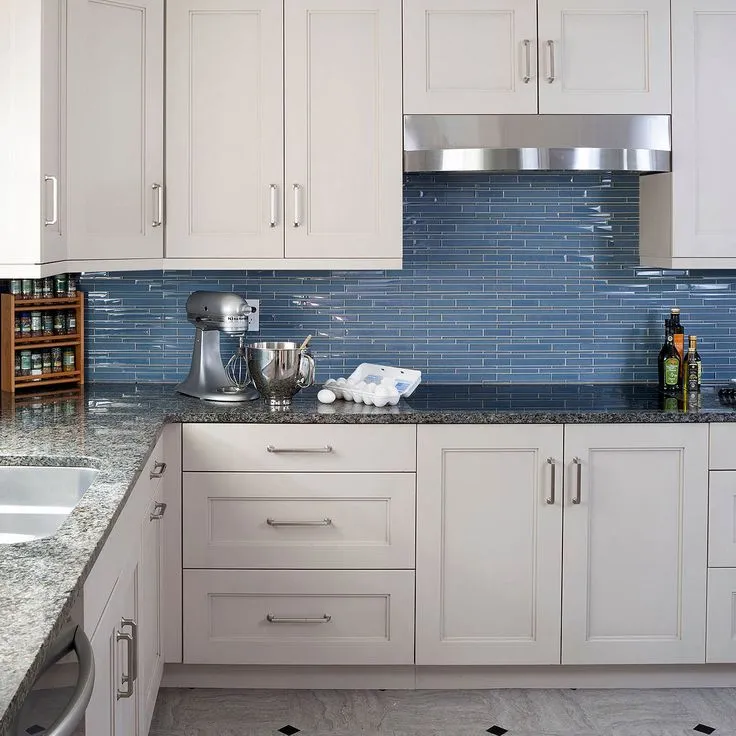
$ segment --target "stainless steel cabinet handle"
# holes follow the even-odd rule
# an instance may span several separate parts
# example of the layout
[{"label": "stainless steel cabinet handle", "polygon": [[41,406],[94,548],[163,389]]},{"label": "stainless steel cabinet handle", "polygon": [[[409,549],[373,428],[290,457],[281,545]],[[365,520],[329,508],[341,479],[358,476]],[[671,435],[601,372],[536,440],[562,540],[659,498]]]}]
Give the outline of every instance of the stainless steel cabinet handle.
[{"label": "stainless steel cabinet handle", "polygon": [[150,479],[162,478],[165,473],[168,465],[164,462],[156,461],[154,465],[154,469],[149,473]]},{"label": "stainless steel cabinet handle", "polygon": [[330,518],[326,518],[319,520],[291,521],[293,520],[276,520],[268,517],[265,522],[272,527],[316,527],[331,526],[333,522]]},{"label": "stainless steel cabinet handle", "polygon": [[116,632],[116,641],[125,641],[127,649],[128,658],[127,662],[128,666],[128,672],[121,675],[121,684],[125,689],[117,688],[116,699],[131,698],[134,692],[134,684],[138,676],[138,638],[137,625],[134,619],[122,618],[120,623],[121,629],[128,626],[132,630],[130,634],[120,631]]},{"label": "stainless steel cabinet handle", "polygon": [[154,183],[152,186],[152,190],[154,195],[154,207],[155,215],[152,222],[152,227],[160,227],[163,223],[163,211],[164,207],[163,194],[163,185]]},{"label": "stainless steel cabinet handle", "polygon": [[523,39],[523,44],[525,51],[525,73],[522,79],[525,84],[528,84],[531,80],[531,40],[527,39]]},{"label": "stainless steel cabinet handle", "polygon": [[293,225],[296,229],[301,225],[300,204],[300,188],[299,184],[293,184],[294,202],[294,220]]},{"label": "stainless steel cabinet handle", "polygon": [[576,467],[576,493],[572,500],[573,504],[577,505],[581,503],[582,485],[582,463],[581,459],[577,457],[573,459],[573,463]]},{"label": "stainless steel cabinet handle", "polygon": [[155,520],[159,520],[163,518],[167,508],[167,504],[162,502],[157,502],[154,506],[154,510],[151,512],[149,517],[151,521]]},{"label": "stainless steel cabinet handle", "polygon": [[277,195],[278,187],[274,184],[270,184],[270,227],[275,228],[277,224]]},{"label": "stainless steel cabinet handle", "polygon": [[58,180],[56,176],[44,176],[44,182],[52,182],[52,215],[50,220],[44,220],[44,226],[49,226],[57,224],[58,222],[59,199]]},{"label": "stainless steel cabinet handle", "polygon": [[329,445],[323,447],[313,448],[277,448],[272,445],[268,445],[266,448],[269,453],[315,453],[324,454],[333,452],[333,447]]},{"label": "stainless steel cabinet handle", "polygon": [[267,614],[266,619],[269,623],[278,624],[321,624],[330,622],[332,617],[326,614],[321,617],[315,618],[278,617],[271,614]]},{"label": "stainless steel cabinet handle", "polygon": [[556,80],[555,61],[555,42],[552,40],[548,40],[546,44],[548,51],[549,66],[548,67],[548,74],[546,78],[546,81],[551,84]]},{"label": "stainless steel cabinet handle", "polygon": [[546,499],[546,503],[550,505],[555,505],[556,483],[556,466],[555,461],[552,457],[547,458],[547,463],[549,464],[551,472],[550,481],[550,495]]}]

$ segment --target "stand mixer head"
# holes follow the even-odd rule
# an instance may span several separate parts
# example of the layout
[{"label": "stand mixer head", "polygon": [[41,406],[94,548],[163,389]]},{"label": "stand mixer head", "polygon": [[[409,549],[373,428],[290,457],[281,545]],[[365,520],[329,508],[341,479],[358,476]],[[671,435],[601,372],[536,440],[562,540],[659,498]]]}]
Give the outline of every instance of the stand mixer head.
[{"label": "stand mixer head", "polygon": [[251,385],[238,386],[229,378],[223,365],[220,350],[220,332],[231,335],[244,335],[247,331],[250,316],[253,310],[244,298],[231,292],[195,291],[189,297],[186,304],[187,318],[196,328],[191,367],[187,378],[175,388],[180,393],[206,400],[232,402],[254,400],[260,395]]}]

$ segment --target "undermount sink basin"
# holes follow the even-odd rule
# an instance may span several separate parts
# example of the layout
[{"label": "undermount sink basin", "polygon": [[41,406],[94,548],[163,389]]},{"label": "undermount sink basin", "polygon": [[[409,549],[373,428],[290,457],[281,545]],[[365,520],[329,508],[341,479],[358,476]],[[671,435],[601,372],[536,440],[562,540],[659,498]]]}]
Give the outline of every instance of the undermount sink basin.
[{"label": "undermount sink basin", "polygon": [[72,511],[100,471],[89,467],[45,466],[0,466],[0,544],[13,544],[50,536],[55,533]]}]

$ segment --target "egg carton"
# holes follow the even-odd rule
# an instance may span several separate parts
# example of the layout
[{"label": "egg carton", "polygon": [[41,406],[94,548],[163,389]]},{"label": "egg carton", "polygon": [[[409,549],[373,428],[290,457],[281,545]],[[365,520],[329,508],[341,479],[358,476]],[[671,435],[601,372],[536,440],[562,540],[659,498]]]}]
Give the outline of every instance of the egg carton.
[{"label": "egg carton", "polygon": [[331,390],[337,398],[380,407],[388,405],[395,405],[399,403],[400,398],[410,396],[421,382],[421,371],[366,363],[361,363],[348,378],[326,381],[324,388]]}]

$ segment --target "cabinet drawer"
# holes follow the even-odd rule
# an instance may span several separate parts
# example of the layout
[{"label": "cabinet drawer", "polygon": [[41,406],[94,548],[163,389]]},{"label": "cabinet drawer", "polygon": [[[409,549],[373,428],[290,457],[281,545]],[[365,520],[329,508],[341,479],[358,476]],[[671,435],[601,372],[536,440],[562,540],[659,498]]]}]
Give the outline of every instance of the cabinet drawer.
[{"label": "cabinet drawer", "polygon": [[414,426],[364,426],[297,424],[286,425],[200,424],[189,424],[183,426],[183,470],[188,471],[311,471],[315,472],[346,471],[414,471],[416,466],[416,430]]},{"label": "cabinet drawer", "polygon": [[184,506],[184,566],[191,568],[412,568],[414,564],[415,475],[394,473],[355,474],[337,473],[188,473],[183,480]]},{"label": "cabinet drawer", "polygon": [[283,664],[305,665],[412,664],[414,659],[414,572],[407,571],[290,571],[184,570],[184,662],[210,664]]},{"label": "cabinet drawer", "polygon": [[716,471],[709,473],[709,513],[708,548],[708,566],[713,567],[736,567],[736,471]]},{"label": "cabinet drawer", "polygon": [[736,569],[721,568],[708,570],[707,621],[707,636],[706,663],[736,663]]},{"label": "cabinet drawer", "polygon": [[710,458],[709,467],[713,470],[736,470],[736,424],[710,424]]}]

